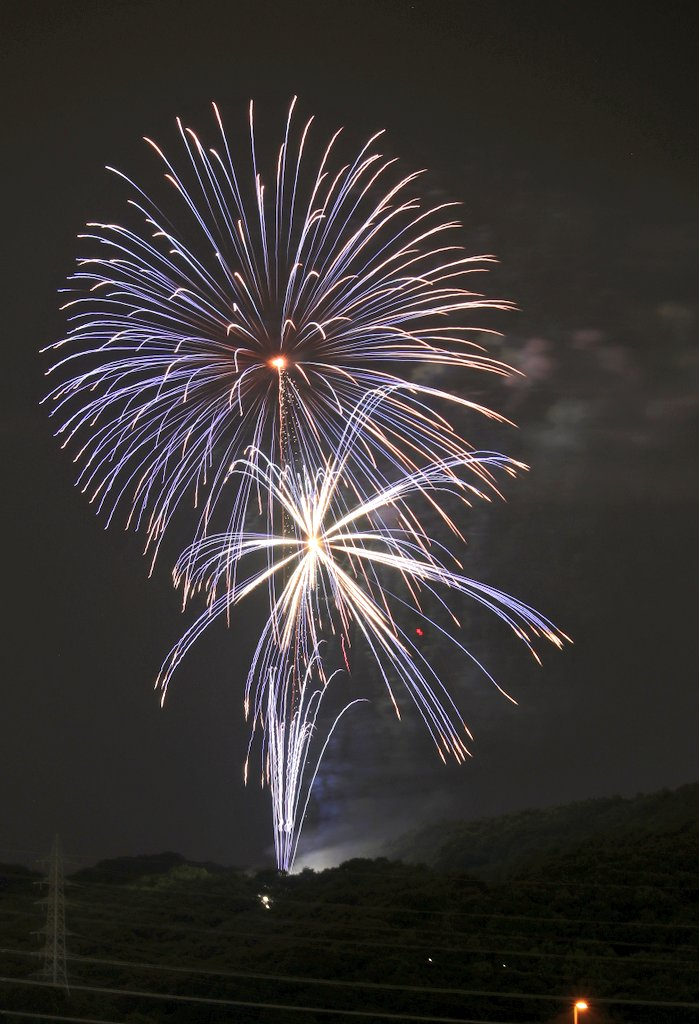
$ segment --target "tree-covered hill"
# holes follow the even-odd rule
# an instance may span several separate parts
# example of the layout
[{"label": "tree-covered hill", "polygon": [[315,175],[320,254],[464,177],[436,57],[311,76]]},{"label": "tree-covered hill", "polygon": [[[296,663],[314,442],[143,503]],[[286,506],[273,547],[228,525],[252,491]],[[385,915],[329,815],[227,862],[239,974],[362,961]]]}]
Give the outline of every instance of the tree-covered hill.
[{"label": "tree-covered hill", "polygon": [[561,1024],[572,1021],[573,999],[584,995],[591,1004],[580,1024],[689,1024],[699,1020],[699,881],[697,877],[697,786],[629,801],[597,801],[479,823],[472,833],[482,839],[477,856],[499,857],[491,875],[389,860],[353,860],[317,874],[308,869],[290,877],[190,862],[175,854],[114,859],[72,876],[66,889],[67,959],[70,993],[39,983],[41,928],[47,908],[37,904],[36,874],[13,866],[0,867],[0,943],[3,959],[0,984],[0,1019],[117,1023],[121,1024],[199,1024],[236,1021],[252,1024],[374,1024],[421,1021],[425,1024]]},{"label": "tree-covered hill", "polygon": [[603,838],[605,843],[623,842],[625,835],[629,843],[640,842],[645,836],[687,834],[699,841],[699,784],[691,784],[672,791],[666,790],[629,799],[616,797],[589,800],[545,809],[534,809],[501,817],[464,822],[444,822],[414,831],[398,838],[386,848],[386,856],[414,863],[424,863],[438,870],[473,872],[488,878],[503,877],[543,856],[575,849],[587,840]]}]

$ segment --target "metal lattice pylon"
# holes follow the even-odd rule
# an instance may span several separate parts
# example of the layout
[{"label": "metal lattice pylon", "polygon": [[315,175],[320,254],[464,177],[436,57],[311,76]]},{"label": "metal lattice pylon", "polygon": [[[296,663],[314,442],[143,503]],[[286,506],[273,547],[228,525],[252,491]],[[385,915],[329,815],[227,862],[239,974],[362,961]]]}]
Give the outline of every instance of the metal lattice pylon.
[{"label": "metal lattice pylon", "polygon": [[41,884],[49,886],[47,896],[39,902],[46,905],[46,924],[36,933],[46,936],[43,951],[43,964],[38,976],[51,984],[68,990],[68,982],[66,962],[66,942],[64,886],[63,865],[60,840],[56,834],[49,858],[45,861],[48,869],[47,875]]}]

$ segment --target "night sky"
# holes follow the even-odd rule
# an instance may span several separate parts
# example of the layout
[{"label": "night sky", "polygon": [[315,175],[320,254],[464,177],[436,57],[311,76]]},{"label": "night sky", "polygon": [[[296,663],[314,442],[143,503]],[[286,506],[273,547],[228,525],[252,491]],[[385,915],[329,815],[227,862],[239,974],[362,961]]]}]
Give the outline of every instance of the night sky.
[{"label": "night sky", "polygon": [[174,119],[179,114],[204,134],[213,132],[212,99],[222,110],[230,139],[244,145],[247,101],[255,97],[261,133],[277,142],[291,95],[299,94],[302,114],[316,113],[320,139],[342,124],[357,147],[381,127],[406,171],[427,166],[433,195],[462,200],[463,240],[470,252],[496,252],[501,262],[489,275],[487,292],[514,300],[521,312],[493,315],[494,353],[525,372],[526,378],[489,388],[487,398],[520,429],[474,425],[468,439],[523,459],[533,470],[507,490],[507,503],[478,511],[469,527],[472,574],[540,608],[576,640],[573,649],[545,651],[541,670],[490,625],[474,617],[473,646],[520,704],[510,706],[483,680],[449,662],[449,682],[475,735],[472,762],[445,769],[410,713],[401,727],[391,719],[378,690],[346,719],[327,760],[302,846],[302,859],[319,866],[353,853],[372,852],[391,835],[443,817],[475,817],[611,794],[631,795],[699,780],[697,574],[699,366],[697,285],[699,210],[695,64],[689,4],[499,2],[220,3],[98,2],[60,4],[4,3],[0,28],[4,111],[3,440],[5,605],[0,733],[0,860],[29,860],[46,852],[55,831],[79,861],[172,849],[191,857],[235,864],[269,862],[271,834],[266,794],[241,784],[246,735],[240,694],[261,609],[251,604],[229,630],[213,629],[181,666],[163,711],[152,688],[161,660],[184,627],[165,556],[149,581],[141,536],[104,528],[74,484],[75,467],[56,441],[40,400],[46,388],[41,348],[62,336],[58,292],[81,250],[76,236],[87,220],[120,218],[125,196],[103,166],[111,163],[150,186],[157,180],[143,134],[178,152]]}]

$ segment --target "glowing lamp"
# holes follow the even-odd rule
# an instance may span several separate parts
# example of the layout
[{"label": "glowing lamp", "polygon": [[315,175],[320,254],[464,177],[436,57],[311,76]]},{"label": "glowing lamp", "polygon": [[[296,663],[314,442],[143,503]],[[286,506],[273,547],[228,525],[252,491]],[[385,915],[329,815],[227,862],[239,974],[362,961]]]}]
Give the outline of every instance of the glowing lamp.
[{"label": "glowing lamp", "polygon": [[573,1010],[574,1010],[574,1014],[573,1018],[574,1024],[578,1024],[578,1015],[580,1011],[585,1012],[588,1008],[588,1003],[584,1000],[577,1000],[574,1005]]}]

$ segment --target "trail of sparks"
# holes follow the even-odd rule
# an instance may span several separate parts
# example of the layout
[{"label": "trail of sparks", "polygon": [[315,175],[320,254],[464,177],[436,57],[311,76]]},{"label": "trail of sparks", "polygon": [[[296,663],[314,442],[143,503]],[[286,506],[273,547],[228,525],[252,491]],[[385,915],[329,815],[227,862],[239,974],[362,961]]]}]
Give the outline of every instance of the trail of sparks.
[{"label": "trail of sparks", "polygon": [[[47,397],[62,445],[74,451],[79,485],[109,524],[123,508],[127,527],[142,530],[152,567],[177,510],[193,504],[192,541],[177,561],[173,577],[186,605],[195,595],[204,594],[207,606],[170,652],[157,681],[164,695],[178,663],[209,624],[255,592],[267,592],[269,615],[252,658],[244,696],[253,735],[262,726],[262,777],[271,790],[277,863],[290,869],[319,759],[310,756],[323,697],[333,677],[322,651],[330,638],[349,673],[353,630],[371,651],[398,714],[397,681],[417,706],[442,758],[465,759],[468,733],[452,696],[400,623],[405,608],[429,621],[420,599],[429,594],[460,626],[443,592],[463,594],[493,612],[530,648],[542,637],[560,646],[565,636],[524,603],[467,577],[450,549],[429,536],[414,505],[418,499],[440,520],[452,542],[462,539],[461,522],[452,505],[498,494],[496,476],[525,468],[498,453],[474,451],[444,413],[504,418],[482,405],[428,383],[421,370],[449,369],[455,390],[473,370],[505,376],[516,371],[488,355],[478,340],[488,331],[466,327],[466,318],[482,309],[509,309],[511,304],[471,290],[470,283],[494,258],[465,254],[451,203],[427,204],[418,193],[419,172],[404,174],[380,151],[381,131],[348,157],[340,131],[313,157],[311,118],[295,129],[296,99],[292,100],[273,174],[266,183],[259,168],[253,104],[249,108],[249,163],[241,168],[214,104],[218,141],[211,147],[178,119],[180,157],[173,161],[153,140],[145,139],[165,173],[162,202],[113,167],[130,192],[127,223],[91,222],[82,236],[86,251],[66,287],[66,337],[50,346],[54,384]],[[432,627],[472,658],[465,644],[435,621]]]},{"label": "trail of sparks", "polygon": [[[237,533],[257,495],[243,482],[236,494],[224,493],[230,464],[250,445],[281,463],[280,390],[287,391],[288,426],[298,441],[299,458],[313,466],[340,438],[348,414],[369,390],[401,382],[415,364],[508,374],[514,371],[486,354],[463,323],[463,315],[484,308],[510,308],[509,302],[485,298],[465,285],[494,258],[467,256],[458,242],[452,204],[425,205],[414,192],[418,174],[403,175],[376,149],[381,133],[374,136],[349,160],[340,163],[337,131],[314,170],[306,153],[311,120],[303,126],[298,143],[292,140],[292,102],[273,182],[266,190],[258,171],[252,104],[250,109],[251,181],[237,170],[218,110],[219,146],[207,148],[193,131],[177,121],[186,161],[180,170],[152,140],[147,140],[165,169],[169,215],[132,180],[110,167],[130,187],[135,224],[92,223],[81,237],[93,254],[81,258],[66,290],[67,337],[48,348],[57,358],[49,373],[61,380],[47,396],[62,442],[75,450],[81,487],[110,523],[120,505],[127,507],[127,524],[144,530],[153,557],[178,505],[187,497],[198,509],[197,536],[206,536],[218,507]],[[416,383],[377,408],[356,447],[354,473],[367,489],[393,465],[412,470],[418,459],[462,456],[469,448],[434,406],[442,402],[495,417],[496,413],[435,387]]]},{"label": "trail of sparks", "polygon": [[[185,601],[203,591],[208,606],[170,652],[158,680],[164,696],[175,669],[195,641],[213,621],[275,577],[284,579],[271,605],[270,615],[253,657],[246,689],[246,709],[253,722],[263,718],[276,736],[280,716],[269,707],[302,708],[289,694],[290,681],[297,666],[315,663],[321,686],[327,685],[322,660],[314,657],[325,635],[338,632],[348,645],[352,626],[358,627],[375,659],[398,715],[400,709],[393,682],[398,679],[416,706],[443,760],[450,756],[462,762],[468,754],[466,739],[470,734],[449,691],[403,627],[398,613],[407,602],[418,616],[472,657],[456,635],[448,633],[422,610],[419,594],[422,590],[438,597],[440,588],[465,595],[497,615],[539,660],[533,644],[543,638],[560,648],[567,637],[534,609],[490,586],[464,576],[447,548],[430,541],[420,528],[390,525],[395,513],[410,497],[449,493],[465,503],[488,496],[467,479],[475,469],[512,472],[526,467],[496,453],[472,453],[467,459],[428,464],[354,504],[349,504],[346,477],[358,438],[375,405],[388,397],[383,391],[365,401],[351,416],[337,451],[316,474],[286,466],[282,469],[258,452],[232,466],[233,475],[249,476],[267,491],[293,525],[293,532],[222,534],[200,540],[184,553],[175,570],[175,584],[185,588]],[[287,802],[299,776],[299,760],[280,750],[275,767],[286,779],[286,792],[279,786],[276,799],[286,803],[275,808],[275,819],[290,821]],[[232,572],[231,561],[242,562],[263,552],[265,564],[248,574]],[[411,595],[410,603],[399,596],[391,579],[404,581]],[[303,713],[298,721],[292,712],[293,729],[303,729]],[[483,666],[479,666],[492,682],[498,685]],[[315,723],[316,706],[308,716]]]},{"label": "trail of sparks", "polygon": [[[329,679],[319,685],[314,679],[317,669],[322,676],[321,656],[316,652],[310,660],[299,684],[291,675],[296,672],[295,664],[283,677],[271,670],[265,686],[266,696],[262,755],[263,767],[262,784],[270,786],[276,859],[280,870],[290,871],[295,858],[301,829],[315,779],[324,753],[339,721],[350,708],[362,702],[361,698],[349,702],[335,718],[324,740],[312,770],[308,771],[311,745],[323,696]],[[247,778],[248,764],[246,760],[245,773]]]}]

